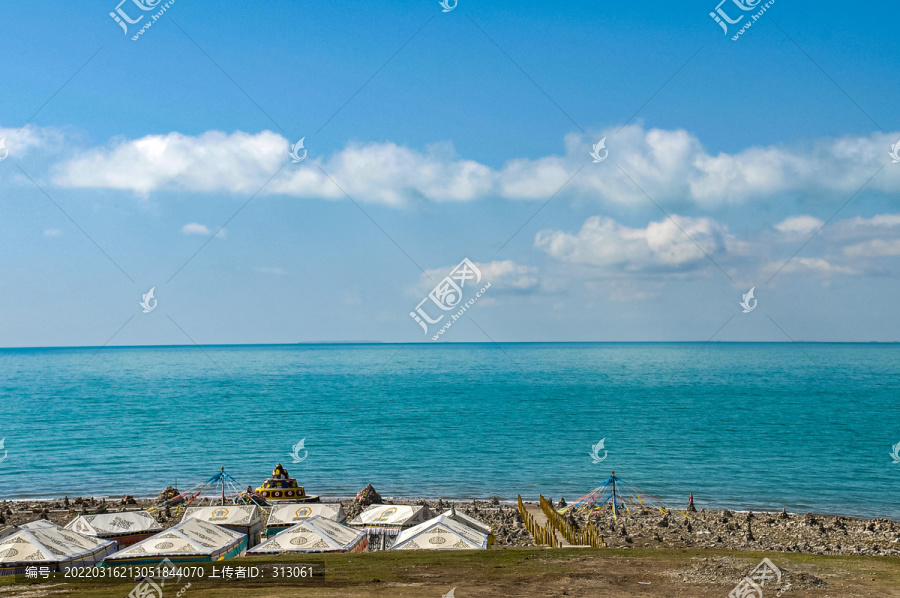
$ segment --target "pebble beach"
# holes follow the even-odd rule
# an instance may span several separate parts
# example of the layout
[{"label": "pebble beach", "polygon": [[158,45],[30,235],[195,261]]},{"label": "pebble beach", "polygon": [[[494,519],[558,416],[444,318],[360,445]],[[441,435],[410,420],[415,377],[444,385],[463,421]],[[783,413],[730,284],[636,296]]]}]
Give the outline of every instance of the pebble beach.
[{"label": "pebble beach", "polygon": [[[883,518],[864,518],[806,513],[792,513],[776,510],[768,512],[736,512],[723,509],[699,509],[695,512],[671,511],[665,514],[655,509],[641,508],[615,518],[607,510],[593,515],[591,521],[601,532],[608,547],[625,549],[640,548],[685,548],[719,550],[752,550],[802,553],[822,555],[865,555],[900,556],[900,522]],[[496,499],[466,500],[383,498],[379,504],[407,504],[426,505],[437,513],[452,507],[491,526],[496,539],[493,549],[535,546],[534,539],[524,526],[516,505]],[[68,508],[64,499],[24,501],[0,501],[0,529],[42,518],[63,526],[79,515],[92,512],[106,505],[106,512],[145,509],[158,503],[154,498],[140,498],[132,505],[117,504],[122,499],[84,497],[68,497]],[[349,522],[366,507],[353,498],[321,498],[322,502],[341,502]],[[180,518],[171,509],[169,516],[161,510],[156,517],[165,528],[180,522]],[[582,528],[588,523],[584,513],[573,513],[569,521]],[[526,507],[537,507],[534,501],[525,501]]]}]

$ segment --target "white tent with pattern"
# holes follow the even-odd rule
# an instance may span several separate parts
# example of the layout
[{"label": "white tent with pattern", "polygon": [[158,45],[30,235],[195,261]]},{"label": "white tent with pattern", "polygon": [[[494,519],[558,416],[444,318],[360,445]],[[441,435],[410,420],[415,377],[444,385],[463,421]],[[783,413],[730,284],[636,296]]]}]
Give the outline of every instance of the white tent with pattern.
[{"label": "white tent with pattern", "polygon": [[290,503],[288,504],[279,504],[273,507],[269,515],[265,528],[265,536],[271,536],[313,516],[319,516],[340,523],[345,522],[346,516],[341,503]]},{"label": "white tent with pattern", "polygon": [[24,574],[27,567],[48,567],[51,572],[61,572],[72,568],[89,567],[101,562],[105,557],[115,552],[117,548],[116,542],[82,535],[51,524],[40,524],[16,531],[0,540],[0,576],[9,575]]},{"label": "white tent with pattern", "polygon": [[374,535],[380,535],[395,536],[405,529],[410,528],[431,518],[433,514],[427,506],[411,505],[391,505],[377,504],[369,507],[349,523],[350,526]]},{"label": "white tent with pattern", "polygon": [[162,527],[151,514],[144,510],[128,512],[79,515],[64,528],[84,535],[117,541],[120,549],[135,543],[163,531]]},{"label": "white tent with pattern", "polygon": [[167,559],[174,563],[219,561],[237,556],[246,549],[247,541],[246,535],[192,517],[160,533],[139,542],[106,558],[104,564],[109,566],[155,564]]},{"label": "white tent with pattern", "polygon": [[196,507],[188,507],[185,511],[182,521],[186,521],[190,519],[196,519],[208,522],[248,536],[248,547],[252,547],[259,543],[263,527],[260,507],[256,505],[226,505],[222,506]]},{"label": "white tent with pattern", "polygon": [[280,553],[289,552],[305,553],[328,552],[362,552],[366,550],[368,543],[366,534],[358,530],[346,526],[321,516],[314,515],[291,527],[278,533],[258,546],[248,551],[247,555]]},{"label": "white tent with pattern", "polygon": [[455,520],[460,523],[476,530],[483,532],[489,536],[489,544],[493,544],[494,538],[492,528],[488,525],[453,508],[451,508],[441,514]]},{"label": "white tent with pattern", "polygon": [[445,513],[404,531],[399,534],[390,550],[458,550],[487,549],[490,544],[490,530],[485,528],[484,524],[477,522],[479,528],[469,527],[455,512],[451,514]]},{"label": "white tent with pattern", "polygon": [[60,527],[46,519],[38,519],[23,523],[17,526],[20,529],[34,529]]}]

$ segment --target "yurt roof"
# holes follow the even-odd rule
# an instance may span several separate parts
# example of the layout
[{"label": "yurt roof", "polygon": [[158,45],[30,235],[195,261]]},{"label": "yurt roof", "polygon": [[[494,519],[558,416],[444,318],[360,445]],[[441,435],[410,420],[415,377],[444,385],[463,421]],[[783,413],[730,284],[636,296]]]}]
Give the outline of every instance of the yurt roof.
[{"label": "yurt roof", "polygon": [[14,563],[27,562],[31,565],[39,566],[62,563],[89,558],[116,545],[113,541],[83,535],[52,525],[22,529],[0,540],[0,567]]},{"label": "yurt roof", "polygon": [[345,526],[323,517],[315,515],[287,529],[249,550],[247,554],[292,552],[311,552],[350,551],[367,537],[365,533]]},{"label": "yurt roof", "polygon": [[390,550],[417,549],[435,549],[442,550],[465,549],[484,549],[488,547],[489,537],[488,533],[468,526],[445,514],[442,514],[432,519],[401,532]]},{"label": "yurt roof", "polygon": [[255,505],[227,505],[223,506],[188,507],[185,511],[182,521],[186,521],[192,518],[221,525],[252,527],[261,523],[261,517],[260,508]]},{"label": "yurt roof", "polygon": [[108,557],[107,561],[114,561],[118,559],[130,559],[139,557],[196,556],[212,555],[224,549],[236,546],[245,539],[245,535],[211,523],[197,519],[188,519],[164,531],[130,546]]},{"label": "yurt roof", "polygon": [[358,516],[351,521],[348,525],[376,533],[383,531],[396,531],[408,528],[432,518],[433,514],[428,507],[415,505],[386,505],[380,504],[370,506]]},{"label": "yurt roof", "polygon": [[164,529],[149,512],[143,511],[130,511],[118,513],[109,513],[93,515],[81,515],[66,525],[64,529],[71,530],[86,535],[94,536],[135,534],[160,532]]},{"label": "yurt roof", "polygon": [[483,532],[489,535],[493,532],[490,526],[474,518],[469,516],[454,508],[452,508],[442,513],[442,514],[463,524],[469,527]]},{"label": "yurt roof", "polygon": [[343,522],[346,518],[342,505],[338,503],[291,503],[289,504],[279,504],[273,507],[267,522],[267,526],[291,525],[313,516],[320,516],[338,522]]}]

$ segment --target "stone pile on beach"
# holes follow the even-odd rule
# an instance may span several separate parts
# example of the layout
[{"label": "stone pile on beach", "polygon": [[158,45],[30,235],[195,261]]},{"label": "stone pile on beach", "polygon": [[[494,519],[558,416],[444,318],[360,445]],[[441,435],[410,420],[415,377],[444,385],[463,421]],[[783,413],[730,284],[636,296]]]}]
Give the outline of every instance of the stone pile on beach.
[{"label": "stone pile on beach", "polygon": [[379,503],[383,500],[381,496],[370,483],[357,493],[355,500],[356,502],[365,507],[374,504]]},{"label": "stone pile on beach", "polygon": [[[837,516],[802,515],[782,513],[736,513],[726,510],[703,510],[693,513],[670,512],[666,514],[647,508],[640,508],[614,519],[608,510],[592,518],[610,547],[630,548],[660,547],[759,550],[821,554],[835,554],[900,555],[900,523],[885,519],[859,519]],[[586,524],[585,514],[577,514],[573,517],[580,527]]]},{"label": "stone pile on beach", "polygon": [[348,521],[353,519],[369,506],[373,504],[378,504],[382,502],[382,497],[371,484],[368,484],[359,491],[354,499],[348,503],[343,503],[344,510]]}]

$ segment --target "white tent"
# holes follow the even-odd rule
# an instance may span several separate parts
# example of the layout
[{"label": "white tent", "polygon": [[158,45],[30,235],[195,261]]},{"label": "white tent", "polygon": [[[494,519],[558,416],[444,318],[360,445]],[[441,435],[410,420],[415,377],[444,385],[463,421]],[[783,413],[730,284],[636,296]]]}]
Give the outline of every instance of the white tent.
[{"label": "white tent", "polygon": [[414,526],[431,518],[433,514],[428,507],[413,505],[372,505],[351,521],[349,525],[373,535],[382,535],[395,536],[403,530]]},{"label": "white tent", "polygon": [[347,519],[341,503],[290,503],[288,504],[280,504],[273,507],[268,519],[265,529],[265,535],[269,536],[289,528],[299,522],[314,516],[319,516],[342,524]]},{"label": "white tent", "polygon": [[263,527],[260,508],[255,505],[228,505],[226,506],[188,507],[185,511],[182,521],[186,521],[190,519],[196,519],[208,522],[248,536],[248,547],[252,547],[259,543]]},{"label": "white tent", "polygon": [[[450,550],[487,549],[490,544],[490,532],[483,529],[475,529],[461,522],[459,518],[444,513],[434,518],[402,532],[396,538],[391,550]],[[485,527],[479,522],[480,527]]]},{"label": "white tent", "polygon": [[104,564],[111,566],[143,564],[156,564],[167,558],[174,563],[185,562],[198,562],[217,561],[237,556],[246,549],[247,537],[237,532],[197,519],[188,519],[160,533],[139,542],[106,558]]},{"label": "white tent", "polygon": [[463,513],[458,511],[454,508],[450,508],[441,515],[445,515],[454,520],[473,529],[480,531],[488,535],[489,541],[489,546],[494,543],[494,535],[491,527],[490,526]]},{"label": "white tent", "polygon": [[49,567],[50,571],[65,571],[71,568],[87,567],[97,564],[118,548],[116,542],[81,535],[52,524],[40,524],[16,531],[0,540],[0,576],[7,575],[24,574],[26,567]]},{"label": "white tent", "polygon": [[20,529],[30,529],[51,528],[58,527],[57,525],[45,519],[37,519],[16,526]]},{"label": "white tent", "polygon": [[163,531],[163,528],[149,512],[141,510],[116,513],[108,513],[93,515],[80,515],[68,524],[64,528],[85,535],[118,541],[119,548],[123,548]]},{"label": "white tent", "polygon": [[267,554],[289,552],[309,553],[318,552],[365,552],[368,543],[366,534],[318,515],[314,515],[285,530],[278,533],[255,548],[248,550],[247,554]]}]

